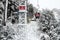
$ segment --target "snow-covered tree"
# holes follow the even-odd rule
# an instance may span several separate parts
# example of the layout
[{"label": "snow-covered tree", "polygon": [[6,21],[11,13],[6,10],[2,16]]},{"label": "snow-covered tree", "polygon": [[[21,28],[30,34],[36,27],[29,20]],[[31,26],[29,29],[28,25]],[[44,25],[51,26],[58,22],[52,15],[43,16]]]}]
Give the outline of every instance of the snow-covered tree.
[{"label": "snow-covered tree", "polygon": [[[40,21],[39,26],[40,24],[40,30],[47,33],[50,37],[51,35],[52,40],[55,36],[56,39],[57,34],[56,36],[57,33],[53,30],[57,30],[55,29],[59,27],[59,23],[57,21],[55,17],[55,14],[54,16],[52,9],[51,11],[49,10],[45,10],[41,13],[43,14],[40,16]],[[53,36],[53,34],[54,34],[54,35]]]},{"label": "snow-covered tree", "polygon": [[27,5],[28,7],[27,12],[28,10],[28,12],[27,16],[31,18],[33,17],[33,13],[34,13],[33,9],[33,5],[31,4]]},{"label": "snow-covered tree", "polygon": [[17,12],[19,10],[17,9],[18,3],[14,2],[16,1],[8,0],[8,13],[7,11],[8,17],[11,16],[12,12]]},{"label": "snow-covered tree", "polygon": [[28,16],[27,20],[28,22],[30,21],[28,20],[33,18],[33,13],[34,13],[33,9],[33,5],[32,4],[28,4],[27,7],[27,12],[28,10],[27,14],[27,18]]}]

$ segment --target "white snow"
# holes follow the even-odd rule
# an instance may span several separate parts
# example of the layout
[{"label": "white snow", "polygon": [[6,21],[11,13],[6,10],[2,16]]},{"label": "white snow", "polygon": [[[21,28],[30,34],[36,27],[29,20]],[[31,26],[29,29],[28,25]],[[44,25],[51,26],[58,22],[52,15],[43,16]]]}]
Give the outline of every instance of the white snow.
[{"label": "white snow", "polygon": [[37,29],[39,28],[36,21],[32,21],[28,24],[26,25],[28,26],[25,26],[21,27],[20,25],[17,27],[16,28],[17,24],[16,23],[13,27],[15,28],[12,29],[14,29],[16,34],[13,38],[15,39],[12,40],[39,40],[38,32]]},{"label": "white snow", "polygon": [[44,37],[48,37],[47,33],[46,35],[45,35],[39,31],[38,32],[39,27],[38,24],[38,20],[36,21],[32,21],[28,24],[23,26],[16,24],[12,25],[11,28],[15,30],[14,31],[16,35],[13,36],[14,39],[12,40],[40,40],[41,37],[40,34],[46,36]]},{"label": "white snow", "polygon": [[53,13],[55,17],[55,19],[58,21],[56,22],[60,22],[60,15],[59,10],[55,10],[57,11],[53,11]]},{"label": "white snow", "polygon": [[38,35],[38,31],[37,31],[39,27],[38,28],[37,22],[33,21],[31,21],[30,25],[29,23],[27,27],[28,33],[27,31],[28,35],[27,38],[28,36],[28,40],[39,40]]}]

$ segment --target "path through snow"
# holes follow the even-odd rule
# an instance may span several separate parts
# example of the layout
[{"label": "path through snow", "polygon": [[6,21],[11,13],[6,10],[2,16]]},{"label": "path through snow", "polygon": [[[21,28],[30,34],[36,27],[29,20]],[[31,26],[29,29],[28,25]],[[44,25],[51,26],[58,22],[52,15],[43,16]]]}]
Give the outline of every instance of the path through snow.
[{"label": "path through snow", "polygon": [[32,21],[28,24],[26,25],[28,26],[19,26],[18,24],[10,25],[12,26],[7,25],[11,28],[14,29],[14,33],[17,34],[13,36],[13,40],[40,40],[40,34],[43,35],[43,32],[42,34],[39,30],[38,32],[39,26],[38,25],[38,21]]},{"label": "path through snow", "polygon": [[38,31],[38,27],[39,29],[38,24],[36,21],[32,21],[30,22],[32,23],[28,24],[27,28],[28,32],[27,30],[28,37],[27,35],[28,40],[39,40]]},{"label": "path through snow", "polygon": [[[22,27],[19,26],[17,29],[15,27],[16,31],[18,29],[17,35],[15,35],[15,38],[17,38],[13,40],[39,40],[38,29],[39,28],[36,21],[32,21],[28,24],[26,25],[28,26]],[[19,27],[20,27],[20,28],[19,29]]]}]

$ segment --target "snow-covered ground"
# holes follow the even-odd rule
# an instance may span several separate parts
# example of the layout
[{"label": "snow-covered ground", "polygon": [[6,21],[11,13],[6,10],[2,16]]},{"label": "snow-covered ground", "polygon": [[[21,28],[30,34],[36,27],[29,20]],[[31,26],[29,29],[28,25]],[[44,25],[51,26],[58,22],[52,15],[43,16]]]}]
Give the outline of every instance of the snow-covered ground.
[{"label": "snow-covered ground", "polygon": [[11,30],[11,28],[15,31],[12,31],[16,34],[13,36],[13,40],[39,40],[39,35],[40,37],[39,33],[40,34],[38,30],[39,26],[38,28],[38,22],[34,21],[32,21],[28,24],[23,26],[21,26],[17,24],[12,25],[11,23],[7,23],[7,27],[8,25]]},{"label": "snow-covered ground", "polygon": [[11,25],[10,24],[10,23],[6,25],[10,26],[10,30],[11,28],[15,31],[12,32],[16,34],[12,36],[13,38],[13,40],[42,40],[40,38],[44,35],[46,37],[50,37],[46,34],[42,33],[39,31],[38,32],[39,27],[38,24],[38,20],[36,21],[32,21],[28,24],[23,26],[17,24]]},{"label": "snow-covered ground", "polygon": [[38,27],[39,29],[38,24],[36,21],[32,21],[30,22],[32,23],[28,24],[27,28],[28,32],[27,30],[28,37],[27,35],[28,40],[39,40],[39,34]]},{"label": "snow-covered ground", "polygon": [[[38,31],[37,31],[39,27],[38,26],[36,21],[32,21],[24,27],[22,27],[18,28],[19,32],[18,31],[18,36],[15,35],[15,39],[17,36],[18,40],[39,40],[39,38]],[[17,40],[16,38],[15,40]]]}]

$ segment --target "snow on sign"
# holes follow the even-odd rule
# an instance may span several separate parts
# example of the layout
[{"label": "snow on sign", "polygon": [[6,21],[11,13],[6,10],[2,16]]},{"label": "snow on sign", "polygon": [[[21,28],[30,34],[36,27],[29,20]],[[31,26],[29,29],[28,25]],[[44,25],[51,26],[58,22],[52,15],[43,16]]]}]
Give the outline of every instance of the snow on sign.
[{"label": "snow on sign", "polygon": [[26,12],[27,8],[26,4],[27,6],[27,4],[25,0],[20,2],[18,8],[20,13],[21,12]]},{"label": "snow on sign", "polygon": [[19,10],[25,10],[26,7],[24,6],[19,6]]}]

